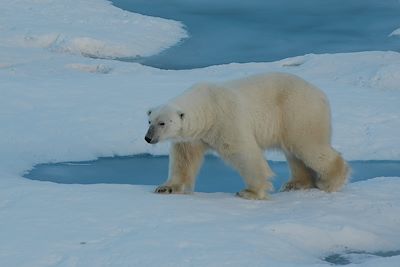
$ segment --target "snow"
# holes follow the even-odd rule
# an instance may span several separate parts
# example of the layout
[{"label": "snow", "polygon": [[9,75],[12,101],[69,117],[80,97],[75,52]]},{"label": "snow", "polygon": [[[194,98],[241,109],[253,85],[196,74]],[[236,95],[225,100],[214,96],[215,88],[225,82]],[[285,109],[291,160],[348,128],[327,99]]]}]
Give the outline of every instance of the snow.
[{"label": "snow", "polygon": [[65,0],[17,0],[10,4],[2,4],[0,11],[0,44],[9,46],[45,48],[51,51],[78,54],[98,58],[127,58],[153,55],[173,45],[181,39],[188,36],[181,23],[164,19],[145,16],[124,11],[112,6],[110,2],[103,0],[71,1]]},{"label": "snow", "polygon": [[389,37],[396,36],[400,35],[400,28],[399,28],[395,30],[389,34]]},{"label": "snow", "polygon": [[[164,154],[168,153],[168,144],[151,146],[143,141],[146,125],[146,109],[178,94],[197,81],[220,81],[268,71],[282,71],[297,74],[322,88],[330,99],[333,116],[333,144],[348,160],[387,159],[400,160],[400,52],[369,52],[338,54],[309,55],[267,63],[231,64],[191,70],[173,71],[155,69],[137,64],[89,57],[104,58],[146,56],[159,52],[187,36],[180,23],[167,20],[147,17],[122,11],[101,0],[76,1],[26,0],[3,3],[0,12],[0,227],[0,266],[253,266],[326,266],[325,256],[350,250],[367,251],[396,251],[400,249],[400,177],[384,177],[350,184],[341,192],[329,194],[315,190],[274,194],[271,201],[246,201],[225,193],[164,196],[152,194],[153,187],[124,185],[65,185],[27,180],[20,175],[37,163],[93,159],[100,156],[125,155],[141,153]],[[361,259],[363,266],[399,266],[400,256]],[[269,154],[269,159],[281,159],[281,155]]]},{"label": "snow", "polygon": [[[316,190],[276,194],[271,201],[246,201],[224,193],[168,196],[151,194],[152,187],[109,185],[64,185],[23,181],[14,176],[15,180],[0,187],[2,240],[0,244],[0,265],[5,266],[237,266],[324,266],[323,257],[332,253],[352,249],[371,251],[398,249],[400,237],[398,229],[400,208],[397,204],[399,200],[400,183],[398,178],[382,178],[351,184],[342,192],[329,194]],[[390,258],[391,266],[399,263],[400,256]]]}]

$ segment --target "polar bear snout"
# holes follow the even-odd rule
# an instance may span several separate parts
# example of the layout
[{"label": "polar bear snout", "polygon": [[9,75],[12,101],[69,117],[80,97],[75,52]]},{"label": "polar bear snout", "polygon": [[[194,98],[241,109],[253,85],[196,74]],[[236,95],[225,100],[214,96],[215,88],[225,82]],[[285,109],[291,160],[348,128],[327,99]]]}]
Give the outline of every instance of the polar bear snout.
[{"label": "polar bear snout", "polygon": [[152,125],[151,125],[148,130],[145,137],[145,141],[151,144],[154,144],[158,142],[158,138],[155,138],[154,134],[155,132],[155,127]]},{"label": "polar bear snout", "polygon": [[151,144],[152,143],[152,139],[148,138],[150,137],[145,136],[145,141]]}]

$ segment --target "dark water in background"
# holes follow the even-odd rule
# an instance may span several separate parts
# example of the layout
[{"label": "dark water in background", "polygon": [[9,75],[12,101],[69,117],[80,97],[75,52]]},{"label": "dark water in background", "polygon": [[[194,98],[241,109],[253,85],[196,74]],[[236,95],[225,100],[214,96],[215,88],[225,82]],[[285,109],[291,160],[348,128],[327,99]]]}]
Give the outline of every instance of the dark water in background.
[{"label": "dark water in background", "polygon": [[[148,155],[139,155],[135,156],[102,158],[93,161],[41,164],[37,165],[28,173],[24,177],[34,180],[48,181],[66,184],[96,184],[100,183],[121,184],[150,185],[157,185],[162,184],[166,180],[168,173],[168,156],[163,156],[155,157]],[[222,160],[214,156],[206,156],[205,162],[199,173],[196,185],[195,191],[200,192],[237,192],[245,187],[239,175],[232,169],[223,163]],[[350,161],[349,163],[352,169],[352,182],[383,176],[400,176],[400,161]],[[273,181],[275,189],[279,189],[284,182],[286,182],[289,176],[289,171],[286,162],[268,162],[277,176]]]},{"label": "dark water in background", "polygon": [[147,15],[171,19],[183,22],[186,26],[190,37],[179,44],[155,56],[134,60],[146,65],[164,69],[188,69],[233,62],[266,62],[309,53],[326,53],[349,52],[376,50],[384,51],[389,50],[400,51],[400,37],[387,37],[391,32],[400,27],[400,2],[396,0],[283,0],[276,1],[268,0],[250,0],[246,1],[230,0],[213,1],[209,0],[112,0],[114,5],[125,10]]},{"label": "dark water in background", "polygon": [[367,261],[367,260],[371,260],[373,258],[383,258],[388,257],[399,256],[400,254],[400,250],[384,251],[377,251],[371,252],[359,250],[349,250],[341,253],[336,253],[326,256],[323,260],[334,265],[341,265],[339,266],[355,263],[359,265],[360,266],[364,266],[361,264]]}]

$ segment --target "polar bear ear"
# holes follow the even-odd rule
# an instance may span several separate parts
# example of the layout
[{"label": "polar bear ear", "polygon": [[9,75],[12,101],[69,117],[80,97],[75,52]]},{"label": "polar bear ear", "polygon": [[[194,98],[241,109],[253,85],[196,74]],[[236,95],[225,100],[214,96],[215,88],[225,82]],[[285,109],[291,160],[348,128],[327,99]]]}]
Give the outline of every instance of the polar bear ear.
[{"label": "polar bear ear", "polygon": [[178,111],[178,114],[181,119],[183,119],[185,116],[184,112],[180,111]]},{"label": "polar bear ear", "polygon": [[152,112],[152,110],[151,109],[147,111],[147,114],[149,117]]}]

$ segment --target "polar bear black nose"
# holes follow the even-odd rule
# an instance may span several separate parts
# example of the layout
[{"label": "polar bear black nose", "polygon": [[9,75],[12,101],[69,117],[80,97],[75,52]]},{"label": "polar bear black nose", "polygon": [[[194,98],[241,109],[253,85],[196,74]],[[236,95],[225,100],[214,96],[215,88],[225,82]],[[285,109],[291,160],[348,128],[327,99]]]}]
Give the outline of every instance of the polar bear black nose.
[{"label": "polar bear black nose", "polygon": [[151,125],[148,130],[145,136],[146,143],[147,142],[151,144],[157,143],[157,138],[154,138],[155,127],[152,125]]}]

